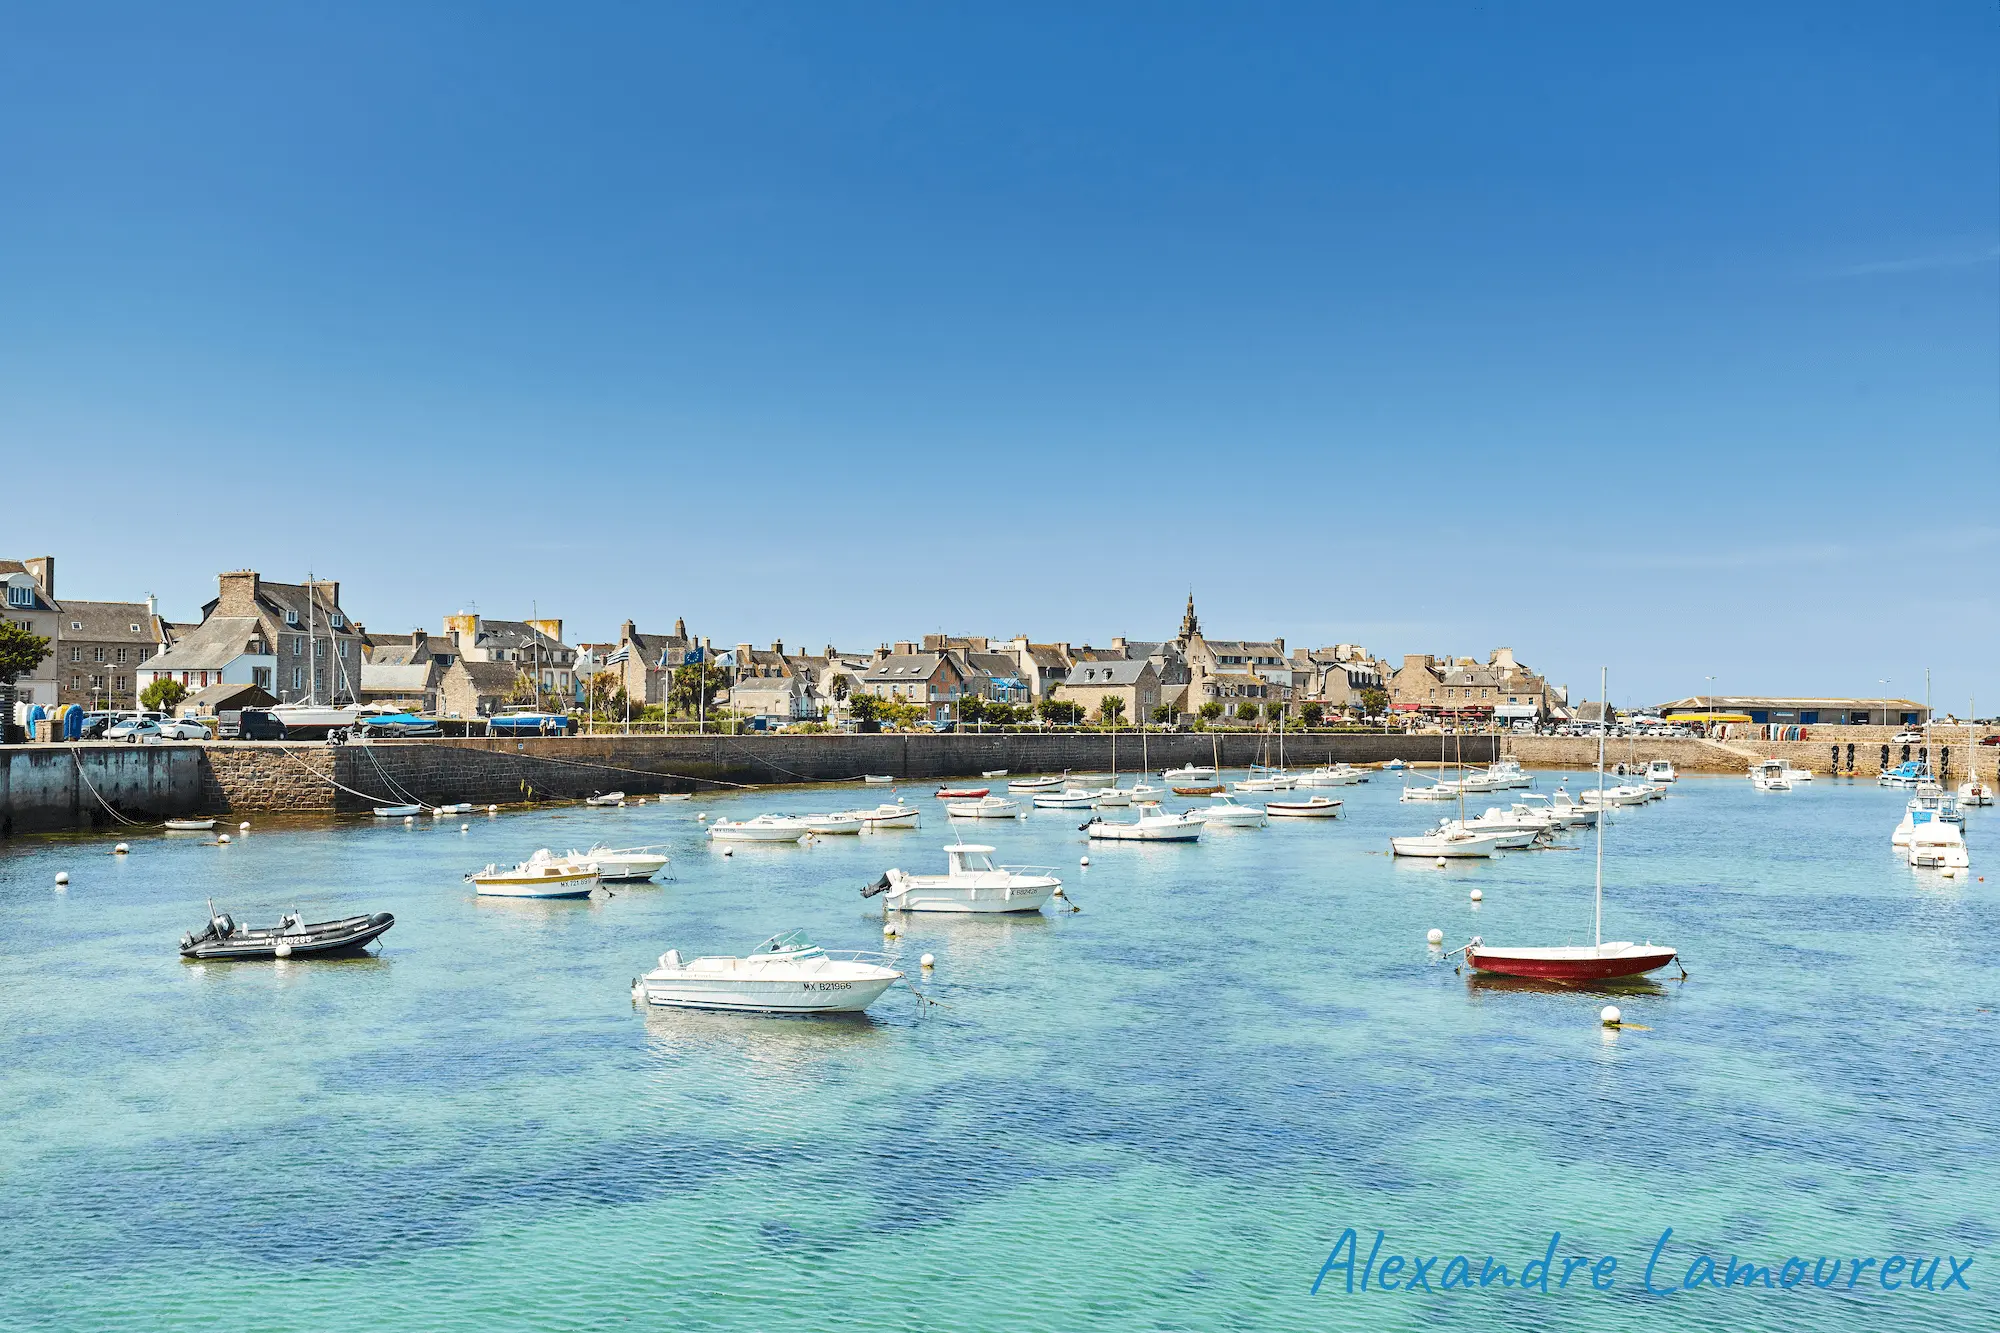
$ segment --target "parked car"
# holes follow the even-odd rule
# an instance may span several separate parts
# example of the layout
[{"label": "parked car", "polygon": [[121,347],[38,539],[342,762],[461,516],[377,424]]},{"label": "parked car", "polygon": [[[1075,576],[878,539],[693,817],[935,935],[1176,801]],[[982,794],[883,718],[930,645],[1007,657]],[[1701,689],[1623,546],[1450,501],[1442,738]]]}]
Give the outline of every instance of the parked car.
[{"label": "parked car", "polygon": [[1982,746],[2000,746],[2000,732],[1981,738],[1978,744]]},{"label": "parked car", "polygon": [[1914,730],[1906,730],[1893,737],[1891,744],[1920,744],[1925,742],[1924,732]]},{"label": "parked car", "polygon": [[92,740],[103,739],[108,728],[118,721],[119,715],[114,713],[101,712],[87,714],[83,720],[79,734],[79,739]]},{"label": "parked car", "polygon": [[237,738],[248,740],[284,740],[287,734],[284,723],[273,713],[259,709],[243,709],[238,724]]},{"label": "parked car", "polygon": [[212,738],[212,734],[207,726],[193,719],[170,719],[158,725],[159,738],[165,740],[204,740]]},{"label": "parked car", "polygon": [[127,717],[116,722],[106,729],[103,737],[108,740],[136,743],[161,739],[161,724],[154,719],[141,717]]}]

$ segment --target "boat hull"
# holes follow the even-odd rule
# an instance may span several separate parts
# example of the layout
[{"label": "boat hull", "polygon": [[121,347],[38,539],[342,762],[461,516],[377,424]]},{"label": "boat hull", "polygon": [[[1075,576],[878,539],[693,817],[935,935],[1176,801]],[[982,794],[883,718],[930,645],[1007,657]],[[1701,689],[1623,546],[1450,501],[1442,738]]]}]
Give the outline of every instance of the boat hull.
[{"label": "boat hull", "polygon": [[1477,972],[1565,983],[1589,983],[1641,976],[1666,966],[1677,958],[1677,951],[1669,947],[1627,945],[1613,949],[1588,947],[1520,949],[1467,948],[1466,961]]},{"label": "boat hull", "polygon": [[322,923],[310,923],[299,931],[254,930],[217,939],[212,937],[188,940],[180,948],[181,957],[200,961],[272,959],[358,951],[387,931],[395,923],[392,913],[378,913]]},{"label": "boat hull", "polygon": [[472,880],[479,896],[512,898],[545,899],[588,898],[598,885],[601,877],[594,871],[534,877],[505,875],[491,876],[474,876]]},{"label": "boat hull", "polygon": [[1391,838],[1392,850],[1395,856],[1430,858],[1465,859],[1490,857],[1499,848],[1499,835],[1474,836],[1463,840],[1425,836]]},{"label": "boat hull", "polygon": [[1343,805],[1339,800],[1314,802],[1267,802],[1264,807],[1266,814],[1274,818],[1334,818],[1339,816]]},{"label": "boat hull", "polygon": [[600,881],[607,883],[631,883],[649,881],[667,865],[669,858],[664,855],[627,855],[606,857],[587,857],[597,866]]},{"label": "boat hull", "polygon": [[866,1009],[899,978],[844,981],[753,980],[749,979],[672,981],[645,979],[639,983],[640,996],[649,1004],[664,1007],[781,1015],[801,1015],[857,1013]]},{"label": "boat hull", "polygon": [[911,912],[931,912],[969,914],[1006,914],[1040,912],[1048,902],[1059,882],[1054,880],[1034,886],[988,886],[956,884],[949,881],[925,884],[919,877],[911,877],[887,896],[886,905],[892,910]]}]

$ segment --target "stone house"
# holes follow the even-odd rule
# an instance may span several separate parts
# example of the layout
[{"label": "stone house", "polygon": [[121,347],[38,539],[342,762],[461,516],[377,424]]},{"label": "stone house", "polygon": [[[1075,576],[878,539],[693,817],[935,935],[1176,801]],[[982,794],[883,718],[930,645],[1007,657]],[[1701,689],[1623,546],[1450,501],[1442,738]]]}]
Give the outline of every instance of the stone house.
[{"label": "stone house", "polygon": [[1024,636],[1018,636],[996,649],[1010,655],[1016,663],[1018,677],[1023,680],[1033,699],[1037,701],[1053,697],[1054,688],[1066,679],[1073,661],[1068,642],[1034,644]]},{"label": "stone house", "polygon": [[257,572],[245,570],[220,574],[218,597],[204,604],[202,622],[177,637],[170,647],[139,668],[140,688],[169,675],[191,690],[222,683],[259,685],[282,702],[352,703],[358,700],[365,639],[341,607],[338,581],[316,580],[306,585],[264,581]]},{"label": "stone house", "polygon": [[509,707],[508,699],[521,684],[531,679],[517,663],[468,659],[460,656],[444,673],[439,684],[439,709],[445,717],[467,719],[491,716]]},{"label": "stone house", "polygon": [[1295,649],[1291,658],[1298,699],[1318,701],[1330,709],[1362,709],[1364,692],[1371,690],[1387,693],[1387,682],[1381,664],[1371,659],[1360,645],[1343,644],[1311,650]]},{"label": "stone house", "polygon": [[1152,713],[1161,701],[1160,683],[1150,660],[1141,658],[1078,662],[1071,670],[1067,679],[1055,688],[1055,699],[1078,704],[1087,715],[1096,715],[1106,697],[1123,701],[1125,722],[1136,724],[1142,719],[1150,721]]},{"label": "stone house", "polygon": [[1395,672],[1390,685],[1392,711],[1408,716],[1432,719],[1447,716],[1474,720],[1533,721],[1546,717],[1559,696],[1543,678],[1518,662],[1510,648],[1496,648],[1484,664],[1472,658],[1442,658],[1429,654],[1406,654],[1403,667]]},{"label": "stone house", "polygon": [[105,602],[62,599],[58,625],[57,664],[62,703],[76,703],[87,708],[130,710],[138,708],[139,668],[164,650],[168,628],[157,612],[156,603],[150,598],[144,602]]},{"label": "stone house", "polygon": [[642,633],[631,619],[622,622],[616,643],[590,646],[590,662],[578,661],[578,672],[584,676],[607,670],[617,673],[619,684],[636,706],[664,703],[670,690],[672,672],[685,662],[687,652],[699,645],[688,633],[683,619],[677,619],[672,634]]},{"label": "stone house", "polygon": [[952,720],[966,687],[965,669],[951,652],[920,652],[915,643],[899,643],[878,649],[861,679],[861,692],[883,699],[892,699],[919,705],[932,722]]},{"label": "stone house", "polygon": [[475,613],[460,613],[444,617],[444,632],[462,661],[510,665],[533,681],[541,706],[563,711],[581,701],[581,683],[576,672],[576,650],[562,641],[562,620],[545,618],[523,621],[488,620]]},{"label": "stone house", "polygon": [[1196,714],[1205,703],[1220,702],[1232,712],[1236,702],[1247,699],[1290,701],[1294,694],[1294,670],[1282,638],[1266,641],[1215,640],[1207,638],[1201,630],[1191,594],[1173,647],[1185,662],[1188,674],[1185,711]]},{"label": "stone house", "polygon": [[[43,557],[26,560],[0,560],[0,584],[5,584],[5,617],[22,629],[50,640],[51,653],[32,671],[18,678],[13,685],[13,699],[21,704],[52,708],[58,701],[60,686],[58,654],[54,651],[58,635],[58,609],[51,591],[45,590],[44,579],[53,580],[53,557]],[[0,721],[10,725],[15,721],[11,715],[0,717]]]},{"label": "stone house", "polygon": [[765,717],[788,722],[809,719],[816,715],[817,709],[813,693],[801,677],[790,673],[782,675],[750,676],[737,679],[729,691],[728,705],[733,712],[746,717]]}]

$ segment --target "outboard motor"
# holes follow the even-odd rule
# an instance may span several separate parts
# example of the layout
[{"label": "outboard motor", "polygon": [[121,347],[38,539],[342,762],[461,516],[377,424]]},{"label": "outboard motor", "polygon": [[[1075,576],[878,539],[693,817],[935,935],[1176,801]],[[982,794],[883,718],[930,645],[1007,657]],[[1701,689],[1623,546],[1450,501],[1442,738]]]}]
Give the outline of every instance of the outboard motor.
[{"label": "outboard motor", "polygon": [[889,875],[885,872],[878,880],[861,888],[860,892],[862,897],[867,898],[879,895],[890,890],[892,886]]}]

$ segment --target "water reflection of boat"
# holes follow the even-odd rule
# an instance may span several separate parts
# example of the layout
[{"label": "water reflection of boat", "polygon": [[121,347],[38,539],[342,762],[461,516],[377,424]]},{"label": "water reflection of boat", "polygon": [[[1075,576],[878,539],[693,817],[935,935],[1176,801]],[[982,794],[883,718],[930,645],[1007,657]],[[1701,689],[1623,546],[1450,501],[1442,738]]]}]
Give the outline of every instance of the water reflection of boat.
[{"label": "water reflection of boat", "polygon": [[1609,981],[1566,983],[1538,978],[1514,976],[1468,970],[1465,980],[1470,991],[1523,992],[1563,996],[1596,995],[1610,997],[1665,996],[1668,992],[1663,985],[1649,977],[1634,977]]}]

